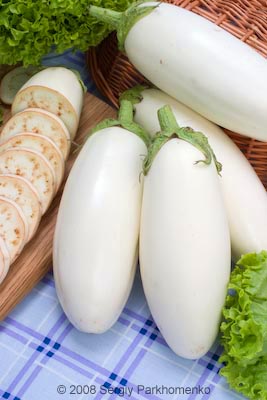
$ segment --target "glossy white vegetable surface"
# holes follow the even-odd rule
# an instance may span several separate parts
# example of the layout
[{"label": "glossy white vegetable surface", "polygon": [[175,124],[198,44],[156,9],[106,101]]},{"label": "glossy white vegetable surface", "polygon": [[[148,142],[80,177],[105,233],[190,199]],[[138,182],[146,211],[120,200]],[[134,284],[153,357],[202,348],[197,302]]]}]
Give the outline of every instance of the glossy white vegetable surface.
[{"label": "glossy white vegetable surface", "polygon": [[140,175],[142,168],[142,161],[146,151],[146,147],[143,141],[134,134],[119,127],[113,127],[104,129],[92,135],[85,144],[70,173],[64,191],[59,210],[54,239],[53,264],[57,293],[64,311],[76,328],[85,332],[100,333],[109,329],[117,320],[126,302],[131,289],[137,261],[138,245],[142,191],[143,183]]},{"label": "glossy white vegetable surface", "polygon": [[[130,60],[138,70],[156,86],[217,124],[234,131],[260,140],[267,141],[267,79],[267,60],[246,44],[210,21],[194,13],[179,7],[162,2],[157,8],[134,24],[127,36],[125,42],[125,50]],[[158,4],[149,2],[144,5]]]},{"label": "glossy white vegetable surface", "polygon": [[267,249],[267,195],[264,187],[254,170],[243,154],[227,135],[217,126],[190,109],[164,93],[156,89],[149,89],[142,92],[143,98],[142,102],[136,105],[135,120],[145,128],[149,132],[153,134],[159,130],[159,124],[156,113],[159,108],[166,104],[171,105],[173,111],[177,121],[180,126],[188,126],[194,129],[202,132],[208,137],[210,144],[214,151],[218,159],[223,165],[220,182],[223,193],[231,233],[232,255],[234,260],[240,259],[241,254],[252,252],[258,252],[263,249]]},{"label": "glossy white vegetable surface", "polygon": [[145,178],[141,222],[140,245],[140,264],[143,286],[150,310],[157,325],[167,343],[174,352],[183,357],[193,359],[203,356],[211,347],[217,335],[230,272],[230,241],[227,220],[215,165],[194,164],[196,160],[203,159],[203,154],[190,144],[178,139],[171,139],[161,149],[155,158],[148,174]]}]

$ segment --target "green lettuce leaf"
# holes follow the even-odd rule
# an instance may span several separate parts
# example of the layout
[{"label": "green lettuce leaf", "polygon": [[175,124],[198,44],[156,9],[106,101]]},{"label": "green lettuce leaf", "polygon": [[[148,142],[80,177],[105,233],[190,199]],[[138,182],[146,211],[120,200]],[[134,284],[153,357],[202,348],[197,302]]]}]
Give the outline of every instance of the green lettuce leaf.
[{"label": "green lettuce leaf", "polygon": [[0,64],[6,64],[13,65],[18,63],[22,63],[26,66],[40,64],[42,57],[48,53],[55,50],[59,53],[63,52],[68,49],[86,51],[88,47],[96,45],[111,32],[111,27],[97,21],[89,15],[89,5],[94,5],[113,9],[119,11],[125,10],[134,0],[0,0]]},{"label": "green lettuce leaf", "polygon": [[250,399],[261,400],[267,400],[267,252],[263,251],[258,254],[248,254],[241,257],[234,269],[231,275],[229,286],[229,293],[227,296],[223,312],[224,319],[220,327],[221,333],[221,340],[224,350],[220,360],[225,365],[221,370],[221,374],[225,377],[232,388],[242,393]]}]

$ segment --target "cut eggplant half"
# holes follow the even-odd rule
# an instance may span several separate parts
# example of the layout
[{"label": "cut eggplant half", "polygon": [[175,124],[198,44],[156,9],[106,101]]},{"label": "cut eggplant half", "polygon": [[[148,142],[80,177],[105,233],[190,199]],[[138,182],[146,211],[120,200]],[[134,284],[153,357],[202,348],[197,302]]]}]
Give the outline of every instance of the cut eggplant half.
[{"label": "cut eggplant half", "polygon": [[1,236],[0,237],[0,284],[2,283],[6,276],[9,270],[10,264],[11,264],[10,260],[10,256],[7,249],[5,242]]},{"label": "cut eggplant half", "polygon": [[28,236],[28,228],[27,221],[20,207],[13,201],[2,196],[0,196],[0,235],[4,241],[6,245],[9,254],[11,263],[16,259],[21,252],[23,248],[26,243]]},{"label": "cut eggplant half", "polygon": [[71,139],[73,140],[76,134],[82,109],[84,96],[84,91],[80,81],[76,74],[72,71],[63,67],[49,67],[39,72],[33,76],[24,84],[15,97],[12,106],[12,113],[13,115],[27,108],[31,108],[32,107],[44,109],[56,115],[64,122],[70,133]]},{"label": "cut eggplant half", "polygon": [[0,98],[2,102],[8,105],[11,105],[17,93],[24,84],[35,74],[45,67],[30,66],[26,67],[21,66],[13,69],[5,74],[1,81],[0,86]]},{"label": "cut eggplant half", "polygon": [[8,174],[4,175],[0,173],[0,196],[7,198],[15,202],[21,209],[27,220],[29,229],[27,242],[31,239],[35,233],[39,225],[42,216],[41,209],[41,205],[38,193],[32,184],[26,179],[20,176]]},{"label": "cut eggplant half", "polygon": [[1,132],[0,138],[1,142],[6,140],[10,137],[23,132],[29,132],[46,136],[54,142],[60,150],[65,160],[66,160],[69,154],[71,143],[70,135],[65,125],[60,118],[49,112],[41,109],[31,108],[18,113],[8,120]]},{"label": "cut eggplant half", "polygon": [[51,139],[42,135],[24,132],[25,133],[18,134],[10,138],[6,141],[0,144],[0,152],[5,150],[9,148],[17,147],[21,147],[31,149],[40,153],[50,162],[54,170],[55,175],[56,179],[56,191],[60,187],[64,174],[64,159],[61,152]]},{"label": "cut eggplant half", "polygon": [[0,153],[0,174],[12,174],[21,176],[30,181],[37,191],[41,202],[42,215],[47,210],[52,200],[55,193],[55,181],[53,167],[41,153],[25,148],[11,148],[13,149],[8,149]]}]

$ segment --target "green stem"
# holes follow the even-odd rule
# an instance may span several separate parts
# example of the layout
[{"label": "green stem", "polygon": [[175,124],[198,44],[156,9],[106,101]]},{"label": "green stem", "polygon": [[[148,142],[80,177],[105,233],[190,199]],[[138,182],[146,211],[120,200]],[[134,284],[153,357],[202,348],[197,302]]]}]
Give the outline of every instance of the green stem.
[{"label": "green stem", "polygon": [[120,102],[120,107],[118,113],[118,117],[119,121],[127,123],[132,123],[133,121],[134,112],[133,108],[133,104],[129,101],[125,99],[122,99]]},{"label": "green stem", "polygon": [[123,13],[108,9],[91,5],[90,7],[89,5],[89,11],[90,15],[94,17],[98,20],[107,24],[113,27],[114,30],[118,30],[117,29],[121,20],[122,16]]},{"label": "green stem", "polygon": [[177,122],[170,106],[168,105],[166,105],[164,106],[158,110],[158,118],[160,125],[161,131],[166,132],[172,131],[173,132],[177,131],[180,128]]},{"label": "green stem", "polygon": [[134,106],[131,101],[124,99],[123,98],[120,102],[120,108],[118,114],[118,119],[121,127],[135,134],[141,139],[143,140],[147,147],[150,143],[150,137],[143,127],[133,121],[134,115]]},{"label": "green stem", "polygon": [[103,8],[95,6],[89,6],[89,14],[94,17],[98,20],[104,22],[113,27],[117,31],[118,45],[119,50],[124,51],[124,44],[127,36],[130,30],[135,24],[139,20],[147,15],[155,9],[160,3],[152,6],[148,6],[150,5],[139,7],[139,6],[146,3],[146,0],[141,0],[133,3],[126,11],[122,12],[117,12],[113,10]]}]

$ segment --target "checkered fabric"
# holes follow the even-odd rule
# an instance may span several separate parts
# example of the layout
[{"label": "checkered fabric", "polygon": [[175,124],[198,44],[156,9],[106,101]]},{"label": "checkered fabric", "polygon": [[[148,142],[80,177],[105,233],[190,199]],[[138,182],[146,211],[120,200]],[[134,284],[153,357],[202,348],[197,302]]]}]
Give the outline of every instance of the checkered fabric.
[{"label": "checkered fabric", "polygon": [[[12,400],[49,400],[124,399],[175,400],[179,399],[186,400],[227,400],[244,398],[230,390],[225,380],[218,374],[221,366],[218,362],[221,349],[218,343],[201,359],[194,361],[182,359],[174,354],[167,346],[152,318],[143,293],[139,271],[137,273],[132,293],[118,321],[107,333],[99,335],[81,333],[70,324],[58,303],[52,274],[50,272],[12,313],[0,325],[0,398]],[[74,54],[68,52],[62,56],[50,56],[43,60],[45,65],[55,65],[62,64],[79,70],[89,91],[98,94],[87,72],[84,55],[80,53]]]}]

